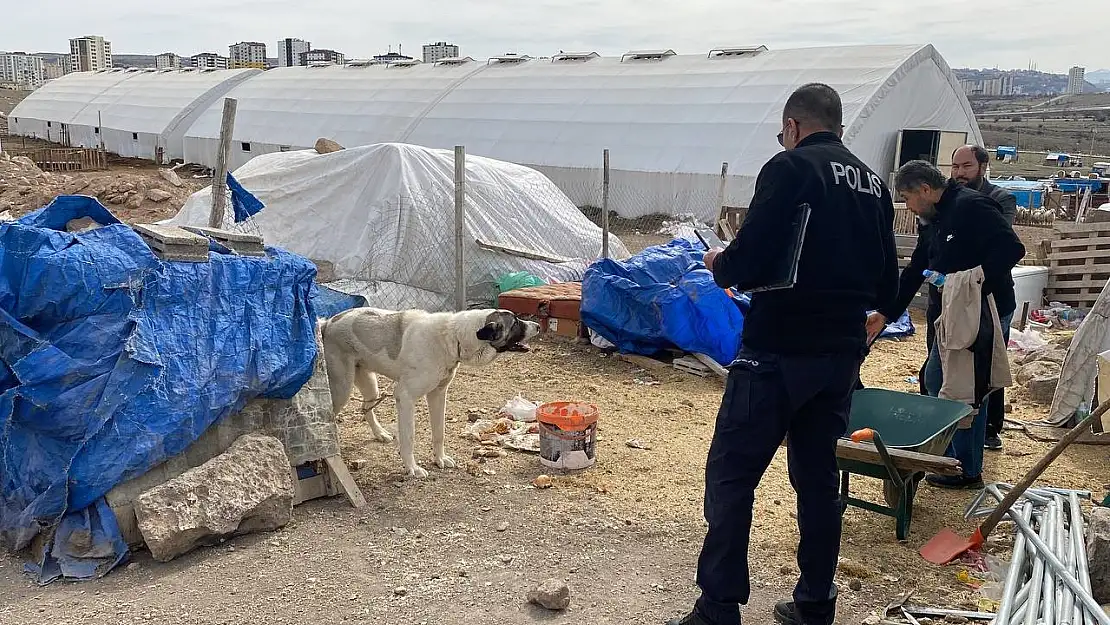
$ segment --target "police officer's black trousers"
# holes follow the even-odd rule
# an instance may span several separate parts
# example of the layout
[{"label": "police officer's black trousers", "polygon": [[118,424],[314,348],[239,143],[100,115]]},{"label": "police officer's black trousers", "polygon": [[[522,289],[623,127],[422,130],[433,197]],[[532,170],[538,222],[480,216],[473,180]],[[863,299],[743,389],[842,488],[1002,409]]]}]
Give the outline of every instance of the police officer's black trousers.
[{"label": "police officer's black trousers", "polygon": [[739,604],[746,604],[749,598],[748,549],[755,489],[782,441],[787,436],[789,474],[798,498],[798,521],[801,537],[797,555],[801,576],[793,595],[799,614],[807,624],[832,624],[837,590],[833,582],[838,557],[841,533],[841,510],[838,497],[837,440],[846,433],[852,395],[863,355],[787,356],[759,353],[744,349],[731,367],[707,462],[704,512],[709,528],[699,560],[697,581],[703,593],[694,608],[703,619],[715,625],[740,624]]}]

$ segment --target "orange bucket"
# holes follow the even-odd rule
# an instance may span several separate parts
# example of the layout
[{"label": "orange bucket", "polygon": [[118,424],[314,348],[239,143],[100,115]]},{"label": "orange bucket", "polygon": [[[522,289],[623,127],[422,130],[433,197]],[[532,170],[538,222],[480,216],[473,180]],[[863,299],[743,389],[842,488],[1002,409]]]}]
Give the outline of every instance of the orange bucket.
[{"label": "orange bucket", "polygon": [[536,414],[539,425],[540,445],[540,460],[544,466],[555,469],[571,470],[584,469],[593,466],[596,460],[596,438],[598,415],[598,408],[592,404],[577,402],[551,402],[540,405]]}]

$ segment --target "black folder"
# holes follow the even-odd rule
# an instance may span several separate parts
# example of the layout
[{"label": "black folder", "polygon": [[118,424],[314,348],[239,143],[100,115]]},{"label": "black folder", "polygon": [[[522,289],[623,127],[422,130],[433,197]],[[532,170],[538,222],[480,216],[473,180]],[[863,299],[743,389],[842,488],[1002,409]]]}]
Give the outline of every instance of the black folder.
[{"label": "black folder", "polygon": [[806,231],[812,210],[808,203],[798,204],[791,218],[787,239],[782,250],[782,254],[766,259],[769,265],[765,273],[768,277],[768,283],[748,289],[752,292],[779,290],[793,288],[796,282],[799,265]]}]

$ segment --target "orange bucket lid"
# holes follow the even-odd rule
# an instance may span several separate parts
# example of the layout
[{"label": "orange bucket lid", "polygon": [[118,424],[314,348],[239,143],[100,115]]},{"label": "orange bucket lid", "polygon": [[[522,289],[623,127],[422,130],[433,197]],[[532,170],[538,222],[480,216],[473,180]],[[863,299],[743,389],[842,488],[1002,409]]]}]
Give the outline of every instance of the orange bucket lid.
[{"label": "orange bucket lid", "polygon": [[598,410],[596,406],[588,403],[563,401],[543,403],[537,410],[537,420],[543,423],[556,426],[563,430],[581,430],[597,422],[598,418]]}]

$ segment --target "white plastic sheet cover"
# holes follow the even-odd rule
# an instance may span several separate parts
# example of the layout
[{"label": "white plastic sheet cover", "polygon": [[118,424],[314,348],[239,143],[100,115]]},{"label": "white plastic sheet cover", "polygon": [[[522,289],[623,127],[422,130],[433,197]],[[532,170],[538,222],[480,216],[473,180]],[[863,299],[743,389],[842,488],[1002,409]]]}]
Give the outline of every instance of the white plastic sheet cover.
[{"label": "white plastic sheet cover", "polygon": [[[260,232],[268,245],[281,247],[315,260],[333,263],[337,281],[328,286],[366,297],[373,307],[448,310],[454,307],[454,152],[403,144],[389,143],[350,148],[322,156],[311,150],[260,155],[232,173],[238,181],[265,204],[265,208],[242,227]],[[600,255],[602,233],[546,176],[526,167],[468,155],[466,159],[466,205],[463,240],[468,301],[492,304],[496,281],[502,274],[527,270],[548,282],[579,280],[586,266]],[[170,223],[180,225],[208,225],[212,193],[209,187],[193,195]],[[568,262],[535,260],[480,248],[476,241],[561,259]],[[610,255],[621,259],[629,254],[622,242],[610,236]]]}]

